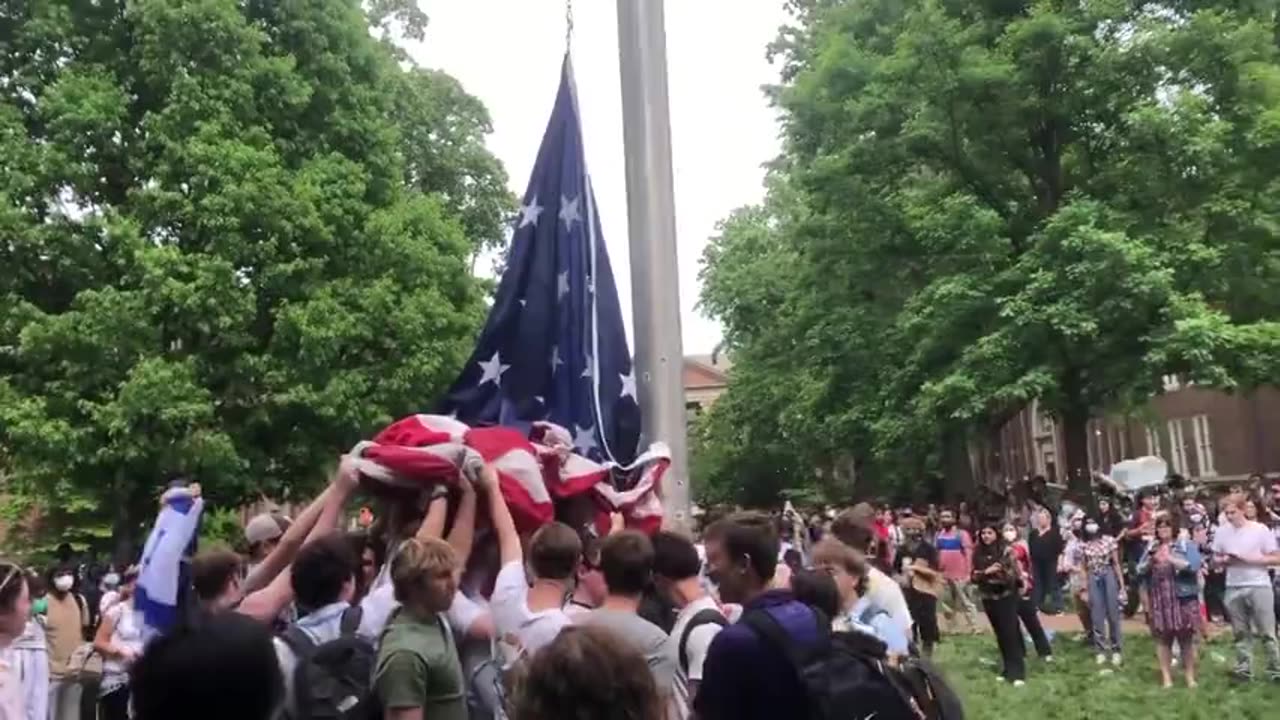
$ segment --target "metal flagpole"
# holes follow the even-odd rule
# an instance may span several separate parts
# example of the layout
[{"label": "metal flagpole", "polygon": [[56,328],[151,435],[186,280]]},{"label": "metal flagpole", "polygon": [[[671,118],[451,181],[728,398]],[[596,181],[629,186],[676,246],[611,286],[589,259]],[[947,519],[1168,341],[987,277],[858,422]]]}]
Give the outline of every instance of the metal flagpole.
[{"label": "metal flagpole", "polygon": [[687,470],[686,413],[683,392],[683,361],[679,299],[663,0],[617,0],[620,65],[623,110],[637,387],[644,425],[641,446],[654,441],[666,442],[672,452],[671,465],[662,482],[665,525],[686,531],[690,528],[691,510]]}]

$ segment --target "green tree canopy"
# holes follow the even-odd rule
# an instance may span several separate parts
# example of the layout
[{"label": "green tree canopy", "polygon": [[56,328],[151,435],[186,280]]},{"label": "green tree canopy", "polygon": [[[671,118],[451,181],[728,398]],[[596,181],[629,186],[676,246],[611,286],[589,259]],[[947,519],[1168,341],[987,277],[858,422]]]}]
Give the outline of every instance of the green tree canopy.
[{"label": "green tree canopy", "polygon": [[138,0],[100,3],[4,3],[0,40],[0,362],[0,460],[11,511],[39,505],[46,529],[112,527],[123,553],[153,506],[155,491],[168,473],[183,472],[201,480],[212,499],[228,505],[310,484],[338,453],[381,424],[430,403],[464,360],[484,311],[482,287],[468,270],[475,253],[501,236],[501,222],[511,206],[502,169],[481,143],[489,122],[483,106],[446,75],[413,67],[389,43],[370,36],[370,23],[421,32],[425,17],[400,1],[373,2],[367,16],[355,0]]},{"label": "green tree canopy", "polygon": [[[1280,70],[1275,3],[953,0],[793,0],[794,23],[772,49],[783,61],[783,84],[771,91],[783,115],[786,143],[773,193],[761,213],[791,221],[763,223],[755,245],[787,253],[786,265],[750,262],[752,250],[734,226],[706,256],[704,304],[726,324],[738,375],[766,372],[827,390],[831,402],[815,406],[806,392],[784,392],[780,414],[805,412],[816,432],[839,428],[851,453],[893,470],[955,467],[956,439],[996,426],[1034,398],[1063,422],[1072,477],[1087,471],[1086,423],[1093,413],[1135,407],[1160,390],[1162,374],[1183,373],[1200,382],[1230,388],[1274,380],[1280,306],[1273,292],[1280,261]],[[724,412],[758,401],[731,388]],[[805,447],[824,447],[822,435],[807,435]],[[772,305],[748,304],[767,294]]]}]

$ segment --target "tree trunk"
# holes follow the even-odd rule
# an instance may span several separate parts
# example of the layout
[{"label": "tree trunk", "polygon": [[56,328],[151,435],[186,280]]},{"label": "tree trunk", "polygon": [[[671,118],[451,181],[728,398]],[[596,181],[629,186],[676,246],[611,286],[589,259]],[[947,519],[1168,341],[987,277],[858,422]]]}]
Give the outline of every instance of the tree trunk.
[{"label": "tree trunk", "polygon": [[126,501],[120,501],[115,509],[112,530],[112,562],[117,566],[132,564],[137,558],[135,557],[133,524],[129,513],[130,503]]},{"label": "tree trunk", "polygon": [[1065,448],[1068,485],[1068,496],[1074,500],[1088,504],[1091,499],[1092,481],[1088,458],[1088,426],[1090,418],[1088,410],[1077,406],[1065,410],[1061,415]]},{"label": "tree trunk", "polygon": [[949,426],[943,429],[941,437],[943,468],[945,475],[945,496],[948,503],[960,496],[971,496],[974,490],[974,476],[969,451],[967,434],[963,426]]}]

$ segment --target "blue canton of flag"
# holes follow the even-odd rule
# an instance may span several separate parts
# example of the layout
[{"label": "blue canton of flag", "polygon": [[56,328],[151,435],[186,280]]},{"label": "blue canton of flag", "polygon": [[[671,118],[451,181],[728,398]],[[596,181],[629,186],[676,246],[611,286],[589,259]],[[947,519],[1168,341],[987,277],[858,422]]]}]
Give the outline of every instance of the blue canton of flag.
[{"label": "blue canton of flag", "polygon": [[585,165],[580,119],[571,64],[566,54],[556,100],[515,226],[504,274],[475,351],[439,409],[472,426],[499,424],[527,429],[533,421],[548,420],[571,431],[576,451],[593,459],[629,464],[635,455],[640,428],[635,379],[616,290]]}]

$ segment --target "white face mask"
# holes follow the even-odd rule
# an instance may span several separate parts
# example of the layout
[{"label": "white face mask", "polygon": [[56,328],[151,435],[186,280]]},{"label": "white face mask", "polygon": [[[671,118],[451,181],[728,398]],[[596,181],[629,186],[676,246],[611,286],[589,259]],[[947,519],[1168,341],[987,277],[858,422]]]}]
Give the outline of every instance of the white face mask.
[{"label": "white face mask", "polygon": [[1014,530],[1004,530],[1003,535],[1004,539],[1008,542],[1014,542],[1017,538],[1017,532]]},{"label": "white face mask", "polygon": [[1088,534],[1096,534],[1099,530],[1099,526],[1095,523],[1089,523],[1085,525],[1085,532]]},{"label": "white face mask", "polygon": [[54,579],[54,587],[60,592],[66,592],[70,590],[73,585],[73,578],[68,575],[60,575]]}]

